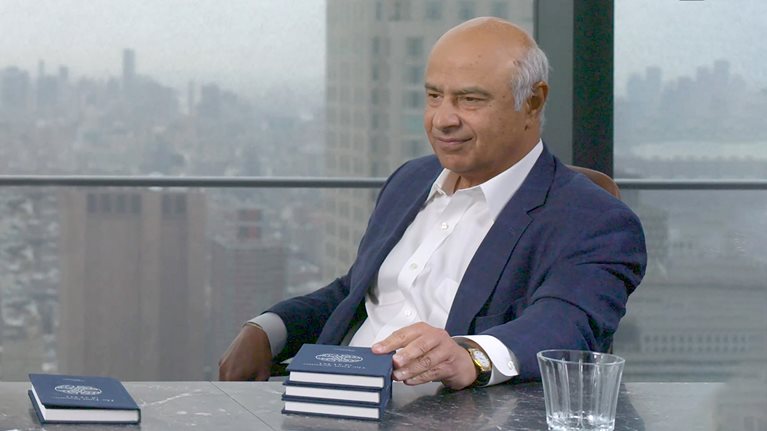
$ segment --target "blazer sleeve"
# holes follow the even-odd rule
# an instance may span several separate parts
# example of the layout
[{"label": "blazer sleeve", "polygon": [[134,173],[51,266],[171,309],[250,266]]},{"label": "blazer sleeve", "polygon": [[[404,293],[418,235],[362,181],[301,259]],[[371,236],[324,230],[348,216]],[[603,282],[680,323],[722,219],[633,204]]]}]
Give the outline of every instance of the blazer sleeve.
[{"label": "blazer sleeve", "polygon": [[639,285],[646,266],[646,254],[643,230],[638,219],[627,207],[615,207],[588,221],[582,220],[578,223],[570,223],[559,236],[562,246],[559,254],[548,267],[539,284],[528,289],[527,305],[515,319],[481,332],[498,338],[515,354],[519,362],[520,373],[514,382],[541,378],[536,356],[539,351],[553,348],[600,351],[609,349],[615,331],[624,314],[628,295]]},{"label": "blazer sleeve", "polygon": [[267,311],[277,314],[285,324],[287,331],[286,345],[280,353],[275,356],[275,361],[279,362],[293,356],[304,343],[313,343],[318,337],[325,323],[338,304],[349,294],[349,274],[336,279],[328,285],[309,294],[289,299],[276,304]]}]

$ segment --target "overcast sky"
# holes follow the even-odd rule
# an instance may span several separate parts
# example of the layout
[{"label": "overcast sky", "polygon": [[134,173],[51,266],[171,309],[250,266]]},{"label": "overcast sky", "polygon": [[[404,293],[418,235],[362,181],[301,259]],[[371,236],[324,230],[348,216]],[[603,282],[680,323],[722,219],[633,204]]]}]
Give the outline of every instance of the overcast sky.
[{"label": "overcast sky", "polygon": [[616,20],[615,32],[616,62],[615,67],[617,92],[624,93],[626,78],[633,72],[643,73],[647,66],[656,65],[662,67],[664,80],[676,78],[682,75],[694,76],[697,66],[711,66],[716,59],[729,60],[732,72],[741,75],[748,83],[767,89],[767,1],[763,0],[617,0],[615,12]]},{"label": "overcast sky", "polygon": [[217,81],[226,87],[238,89],[268,87],[275,84],[300,82],[313,86],[324,86],[325,38],[325,2],[321,0],[287,0],[283,1],[249,0],[0,0],[0,66],[17,65],[34,72],[39,58],[45,60],[49,71],[56,70],[60,64],[69,65],[71,75],[109,76],[121,74],[122,49],[129,48],[135,49],[138,72],[182,88],[190,80],[201,82]]},{"label": "overcast sky", "polygon": [[[249,93],[283,83],[301,91],[320,91],[324,85],[325,37],[325,0],[0,0],[0,66],[17,65],[34,73],[38,59],[46,60],[48,71],[55,71],[60,64],[69,65],[72,77],[120,75],[122,48],[135,49],[139,73],[152,76],[169,85],[182,89],[190,79],[199,83],[217,81],[225,87]],[[617,0],[616,5],[616,89],[619,94],[624,91],[626,78],[633,72],[643,72],[648,65],[662,66],[665,80],[683,75],[694,76],[696,66],[709,66],[717,59],[729,59],[732,70],[756,85],[767,87],[767,1],[763,0]]]}]

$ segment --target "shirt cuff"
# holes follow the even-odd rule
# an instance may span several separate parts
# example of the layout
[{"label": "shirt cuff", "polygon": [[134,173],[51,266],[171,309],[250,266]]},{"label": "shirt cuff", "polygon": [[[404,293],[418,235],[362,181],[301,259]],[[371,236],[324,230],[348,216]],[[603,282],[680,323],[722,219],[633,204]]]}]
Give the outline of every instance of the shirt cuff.
[{"label": "shirt cuff", "polygon": [[485,351],[492,363],[492,371],[490,380],[486,386],[502,383],[519,374],[518,361],[515,355],[497,338],[489,335],[467,335],[453,338],[460,339],[467,339],[476,343]]},{"label": "shirt cuff", "polygon": [[258,326],[265,332],[268,338],[273,359],[282,351],[286,344],[287,340],[287,329],[282,319],[277,314],[268,312],[247,321],[246,324],[250,324]]}]

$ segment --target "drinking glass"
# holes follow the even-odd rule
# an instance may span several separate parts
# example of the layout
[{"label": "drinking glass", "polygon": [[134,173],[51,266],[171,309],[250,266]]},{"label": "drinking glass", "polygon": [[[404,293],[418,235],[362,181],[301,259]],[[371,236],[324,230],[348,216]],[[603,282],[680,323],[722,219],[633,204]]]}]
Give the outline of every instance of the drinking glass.
[{"label": "drinking glass", "polygon": [[537,354],[543,385],[547,422],[549,429],[559,431],[585,430],[592,431],[612,431],[614,427],[618,393],[625,360],[617,355],[587,351],[569,350],[544,350]]}]

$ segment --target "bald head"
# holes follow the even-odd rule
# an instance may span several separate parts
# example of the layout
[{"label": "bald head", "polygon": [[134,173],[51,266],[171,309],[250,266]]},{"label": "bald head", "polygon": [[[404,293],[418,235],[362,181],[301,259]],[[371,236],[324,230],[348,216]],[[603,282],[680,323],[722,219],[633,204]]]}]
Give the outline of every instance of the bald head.
[{"label": "bald head", "polygon": [[493,17],[478,17],[462,23],[449,30],[441,36],[432,48],[430,59],[436,55],[448,55],[452,52],[466,50],[474,53],[476,63],[494,64],[505,69],[515,98],[516,109],[521,109],[523,104],[532,95],[533,87],[539,82],[548,83],[548,60],[535,41],[524,29],[508,21]]},{"label": "bald head", "polygon": [[468,43],[480,47],[486,46],[497,48],[506,55],[511,56],[519,55],[537,44],[524,30],[512,23],[498,18],[490,17],[478,17],[462,23],[454,27],[441,36],[433,48],[437,49],[445,44],[458,43]]}]

